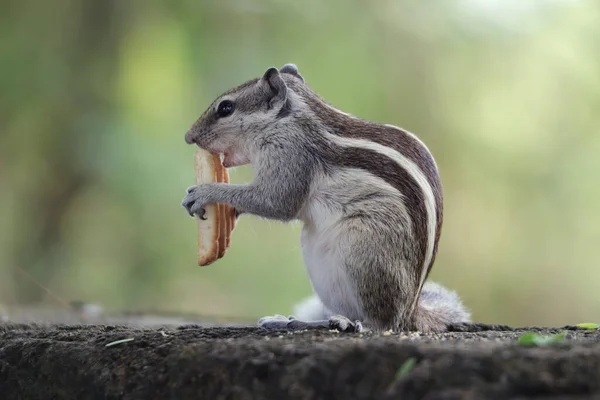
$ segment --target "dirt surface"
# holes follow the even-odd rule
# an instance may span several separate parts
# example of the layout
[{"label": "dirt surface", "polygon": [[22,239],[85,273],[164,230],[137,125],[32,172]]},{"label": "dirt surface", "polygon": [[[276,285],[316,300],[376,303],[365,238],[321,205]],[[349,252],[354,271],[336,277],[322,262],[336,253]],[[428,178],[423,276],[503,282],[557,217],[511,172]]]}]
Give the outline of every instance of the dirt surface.
[{"label": "dirt surface", "polygon": [[[600,398],[600,331],[567,327],[556,329],[526,329],[545,334],[567,332],[565,344],[533,348],[518,345],[517,338],[526,331],[503,326],[467,325],[455,326],[447,333],[426,335],[418,333],[352,334],[327,331],[268,331],[254,327],[222,327],[181,324],[179,320],[144,319],[137,323],[119,324],[77,324],[67,325],[0,322],[0,399],[355,399],[571,399]],[[404,364],[406,372],[398,374]]]}]

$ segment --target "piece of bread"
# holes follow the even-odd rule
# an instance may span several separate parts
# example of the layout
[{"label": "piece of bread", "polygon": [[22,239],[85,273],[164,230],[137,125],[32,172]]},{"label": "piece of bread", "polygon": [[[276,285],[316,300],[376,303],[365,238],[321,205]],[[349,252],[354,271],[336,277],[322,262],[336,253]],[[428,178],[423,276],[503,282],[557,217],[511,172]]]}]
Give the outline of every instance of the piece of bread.
[{"label": "piece of bread", "polygon": [[[198,266],[208,266],[224,256],[231,242],[231,233],[235,226],[236,221],[235,216],[235,210],[224,204],[210,204],[205,207],[204,219],[198,218]],[[198,148],[195,154],[195,170],[196,184],[216,182],[223,183],[229,183],[229,177],[227,169],[223,166],[219,155]]]},{"label": "piece of bread", "polygon": [[[218,256],[218,258],[222,258],[224,256],[227,246],[227,238],[229,234],[228,228],[229,230],[228,218],[226,218],[226,210],[227,206],[224,204],[218,204],[218,217],[217,217],[219,228]],[[224,177],[226,170],[222,165],[217,168],[217,182],[224,183],[225,179]],[[221,164],[221,160],[219,158],[219,164]]]}]

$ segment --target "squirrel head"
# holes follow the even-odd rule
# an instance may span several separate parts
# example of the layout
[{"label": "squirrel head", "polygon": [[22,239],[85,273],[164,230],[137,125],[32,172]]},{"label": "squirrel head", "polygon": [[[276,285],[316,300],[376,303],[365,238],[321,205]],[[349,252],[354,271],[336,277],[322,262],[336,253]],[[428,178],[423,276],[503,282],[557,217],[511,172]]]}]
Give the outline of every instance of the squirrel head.
[{"label": "squirrel head", "polygon": [[251,144],[253,140],[273,122],[290,113],[289,90],[286,80],[293,79],[305,83],[295,64],[286,64],[280,69],[273,67],[268,68],[261,77],[250,80],[229,90],[218,97],[193,125],[184,136],[187,144],[195,144],[204,149],[216,153],[225,153],[229,151],[239,151]]}]

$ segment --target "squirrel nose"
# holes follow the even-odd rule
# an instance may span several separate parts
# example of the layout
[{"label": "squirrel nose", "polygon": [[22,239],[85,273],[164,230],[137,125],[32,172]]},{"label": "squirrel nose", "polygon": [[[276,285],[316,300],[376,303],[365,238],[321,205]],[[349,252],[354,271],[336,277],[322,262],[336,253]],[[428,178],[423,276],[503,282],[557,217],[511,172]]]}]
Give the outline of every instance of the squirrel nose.
[{"label": "squirrel nose", "polygon": [[187,132],[185,136],[185,142],[188,144],[193,144],[195,141],[191,133],[192,132]]}]

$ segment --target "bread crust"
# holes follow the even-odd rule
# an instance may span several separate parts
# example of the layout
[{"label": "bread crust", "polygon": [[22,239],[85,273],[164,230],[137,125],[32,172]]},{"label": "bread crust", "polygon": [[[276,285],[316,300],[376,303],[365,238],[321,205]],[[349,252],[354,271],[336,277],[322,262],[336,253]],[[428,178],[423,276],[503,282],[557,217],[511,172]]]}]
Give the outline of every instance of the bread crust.
[{"label": "bread crust", "polygon": [[[210,204],[204,207],[205,211],[203,219],[198,217],[198,239],[197,243],[198,249],[198,266],[208,266],[224,256],[231,243],[231,234],[235,226],[235,210],[225,204]],[[194,161],[196,184],[210,183],[214,182],[223,183],[229,183],[229,175],[227,170],[223,165],[219,155],[207,151],[202,149],[198,149],[195,154]]]},{"label": "bread crust", "polygon": [[[217,260],[223,257],[226,251],[227,247],[227,238],[229,235],[229,225],[226,217],[227,209],[226,211],[227,206],[224,204],[218,204],[218,211],[217,220],[219,232],[218,249],[218,253]],[[222,165],[220,158],[216,167],[217,182],[224,183],[226,170]]]}]

